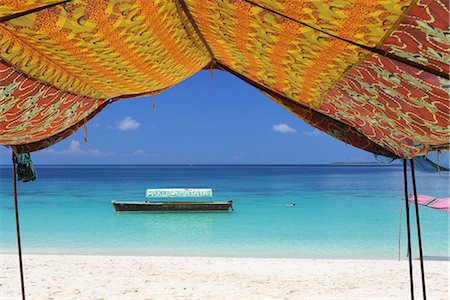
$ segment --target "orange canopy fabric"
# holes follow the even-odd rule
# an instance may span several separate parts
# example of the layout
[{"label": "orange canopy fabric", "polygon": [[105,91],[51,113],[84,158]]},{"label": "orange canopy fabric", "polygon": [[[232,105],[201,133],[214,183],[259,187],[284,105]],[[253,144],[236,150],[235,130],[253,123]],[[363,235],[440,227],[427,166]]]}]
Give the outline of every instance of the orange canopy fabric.
[{"label": "orange canopy fabric", "polygon": [[448,149],[450,134],[449,80],[450,58],[449,2],[442,0],[405,0],[303,1],[227,0],[146,1],[142,0],[0,1],[0,144],[11,146],[18,152],[34,151],[49,146],[73,133],[108,104],[119,99],[159,93],[205,68],[214,68],[229,72],[252,85],[309,124],[347,143],[377,154],[408,158],[436,149]]}]

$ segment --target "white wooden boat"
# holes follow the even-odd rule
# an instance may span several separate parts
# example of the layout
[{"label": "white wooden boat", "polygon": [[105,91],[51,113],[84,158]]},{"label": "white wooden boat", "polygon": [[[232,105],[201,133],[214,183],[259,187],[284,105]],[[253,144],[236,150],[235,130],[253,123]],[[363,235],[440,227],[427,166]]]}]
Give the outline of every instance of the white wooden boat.
[{"label": "white wooden boat", "polygon": [[222,201],[224,202],[198,201],[172,201],[164,200],[162,199],[181,198],[212,198],[213,196],[212,189],[206,188],[196,189],[198,188],[171,188],[167,189],[146,189],[146,198],[159,199],[156,201],[119,201],[113,200],[112,203],[116,211],[229,211],[229,209],[233,210],[232,204],[232,200]]}]

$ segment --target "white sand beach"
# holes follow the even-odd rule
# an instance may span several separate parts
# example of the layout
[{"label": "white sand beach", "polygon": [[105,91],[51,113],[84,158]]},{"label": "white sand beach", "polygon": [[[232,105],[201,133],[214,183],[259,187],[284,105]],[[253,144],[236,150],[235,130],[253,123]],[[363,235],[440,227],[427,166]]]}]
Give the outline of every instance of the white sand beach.
[{"label": "white sand beach", "polygon": [[[293,299],[405,299],[409,297],[408,261],[368,260],[350,260],[234,258],[184,257],[95,256],[81,255],[25,255],[24,261],[27,299],[163,299],[176,298],[199,299],[250,299],[272,298]],[[449,299],[449,261],[425,261],[427,288],[429,299]],[[17,255],[2,255],[0,279],[0,299],[18,299],[20,295],[20,285]],[[416,292],[419,297],[421,287],[418,261],[414,261]]]}]

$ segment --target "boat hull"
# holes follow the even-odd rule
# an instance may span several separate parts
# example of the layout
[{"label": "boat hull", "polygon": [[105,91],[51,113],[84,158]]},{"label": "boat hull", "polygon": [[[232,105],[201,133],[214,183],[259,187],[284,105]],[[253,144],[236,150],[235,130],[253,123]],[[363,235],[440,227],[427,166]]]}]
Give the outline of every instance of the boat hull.
[{"label": "boat hull", "polygon": [[143,211],[227,211],[231,208],[232,210],[232,201],[222,202],[123,202],[113,201],[112,203],[116,211],[136,211],[134,212]]}]

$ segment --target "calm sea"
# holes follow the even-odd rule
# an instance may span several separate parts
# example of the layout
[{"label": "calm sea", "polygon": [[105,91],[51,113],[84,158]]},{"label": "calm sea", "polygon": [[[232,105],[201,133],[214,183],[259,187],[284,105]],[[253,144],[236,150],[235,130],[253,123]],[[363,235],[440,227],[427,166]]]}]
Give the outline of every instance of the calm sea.
[{"label": "calm sea", "polygon": [[[397,258],[400,206],[404,214],[402,170],[400,166],[369,166],[300,165],[296,166],[37,166],[38,181],[18,184],[23,248],[24,253],[105,254],[134,255],[221,256],[266,257],[363,258]],[[214,200],[234,199],[235,212],[227,213],[115,213],[110,200],[144,200],[145,188],[153,188],[180,187],[212,187],[215,193]],[[449,214],[424,207],[420,207],[425,256],[449,256]],[[0,246],[3,253],[14,253],[16,249],[11,170],[0,166]],[[449,197],[449,175],[417,173],[419,194]],[[406,252],[405,219],[403,215],[401,255],[405,257]],[[417,256],[417,249],[414,243],[414,256]],[[296,206],[284,206],[293,202]]]}]

